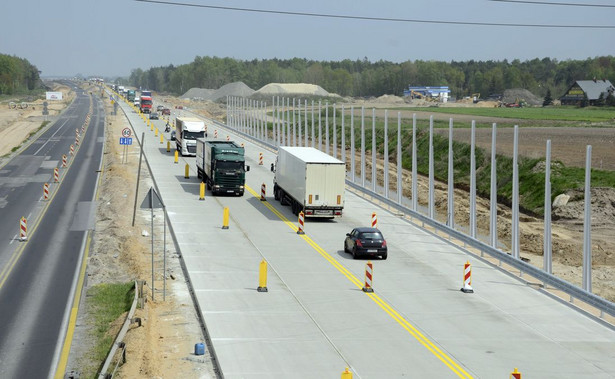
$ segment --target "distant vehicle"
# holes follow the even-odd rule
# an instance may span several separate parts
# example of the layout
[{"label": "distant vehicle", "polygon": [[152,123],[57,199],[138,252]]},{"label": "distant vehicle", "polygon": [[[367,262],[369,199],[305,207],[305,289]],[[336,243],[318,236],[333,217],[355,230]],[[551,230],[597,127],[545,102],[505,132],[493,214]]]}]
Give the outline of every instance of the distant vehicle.
[{"label": "distant vehicle", "polygon": [[374,257],[379,256],[383,259],[387,259],[388,251],[386,240],[382,234],[378,229],[369,227],[354,228],[351,232],[346,234],[346,238],[344,242],[344,252],[352,254],[354,260],[359,257]]},{"label": "distant vehicle", "polygon": [[234,194],[239,196],[243,196],[245,183],[245,173],[250,167],[245,165],[244,148],[232,141],[208,141],[203,138],[196,139],[197,146],[196,153],[196,165],[198,178],[202,178],[214,195],[221,194]]},{"label": "distant vehicle", "polygon": [[140,108],[140,99],[135,99],[133,103],[134,106]]},{"label": "distant vehicle", "polygon": [[196,156],[196,140],[205,136],[205,125],[204,121],[197,118],[179,117],[175,120],[176,132],[176,148],[182,156],[187,155]]},{"label": "distant vehicle", "polygon": [[279,148],[275,166],[274,184],[273,191],[275,200],[279,200],[282,205],[290,205],[294,215],[298,215],[302,211],[306,217],[321,217],[328,218],[341,217],[344,204],[345,180],[346,170],[345,163],[314,148],[308,147],[289,147],[285,146]]},{"label": "distant vehicle", "polygon": [[170,109],[166,108],[165,108],[163,109],[162,110],[162,115],[170,115],[171,113]]},{"label": "distant vehicle", "polygon": [[135,90],[128,90],[127,95],[126,97],[129,102],[134,102],[134,101],[136,97]]},{"label": "distant vehicle", "polygon": [[140,98],[140,108],[142,113],[150,113],[153,103],[152,98],[148,96],[145,96],[141,95]]},{"label": "distant vehicle", "polygon": [[152,97],[152,92],[148,90],[142,90],[140,96],[147,96]]},{"label": "distant vehicle", "polygon": [[164,106],[160,105],[157,106],[157,111],[160,112],[164,109]]},{"label": "distant vehicle", "polygon": [[172,130],[170,136],[171,141],[175,141],[176,139],[176,130]]},{"label": "distant vehicle", "polygon": [[157,112],[152,112],[151,114],[150,112],[149,119],[151,120],[155,120],[153,119],[158,120],[159,118],[159,116]]}]

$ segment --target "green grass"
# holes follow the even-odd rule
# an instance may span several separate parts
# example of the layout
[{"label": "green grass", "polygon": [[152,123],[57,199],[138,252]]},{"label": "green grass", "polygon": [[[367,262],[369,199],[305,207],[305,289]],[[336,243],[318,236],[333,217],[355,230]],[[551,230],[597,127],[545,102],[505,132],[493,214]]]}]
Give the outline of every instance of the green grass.
[{"label": "green grass", "polygon": [[591,107],[581,108],[566,106],[561,107],[554,107],[498,108],[464,107],[430,107],[408,108],[396,108],[393,110],[421,111],[435,113],[456,114],[504,118],[508,118],[530,120],[553,121],[574,121],[598,123],[601,122],[615,122],[615,108],[611,107]]},{"label": "green grass", "polygon": [[127,283],[107,284],[101,284],[91,288],[88,291],[87,303],[89,311],[92,316],[91,320],[90,337],[95,341],[91,356],[87,360],[93,363],[92,367],[87,368],[87,372],[82,371],[85,377],[97,378],[97,372],[106,358],[115,339],[116,335],[111,335],[109,331],[111,323],[124,313],[130,309],[134,296],[134,282]]}]

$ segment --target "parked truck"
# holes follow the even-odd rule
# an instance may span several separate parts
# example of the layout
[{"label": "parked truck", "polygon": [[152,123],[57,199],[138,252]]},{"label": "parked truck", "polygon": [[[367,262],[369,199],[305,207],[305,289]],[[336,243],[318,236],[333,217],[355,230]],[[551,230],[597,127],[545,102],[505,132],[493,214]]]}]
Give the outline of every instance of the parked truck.
[{"label": "parked truck", "polygon": [[177,117],[175,121],[176,133],[175,132],[176,148],[182,156],[187,155],[196,156],[196,140],[205,136],[205,122],[197,118],[183,117]]},{"label": "parked truck", "polygon": [[142,113],[150,113],[152,108],[153,102],[152,98],[149,96],[142,96],[144,95],[140,96],[140,109]]},{"label": "parked truck", "polygon": [[275,173],[273,190],[275,199],[280,201],[281,205],[290,205],[294,214],[298,215],[302,210],[306,217],[324,217],[328,218],[341,217],[344,204],[345,180],[345,163],[314,148],[308,147],[279,147],[278,154],[274,168]]},{"label": "parked truck", "polygon": [[244,148],[232,141],[209,141],[202,138],[196,139],[196,165],[198,178],[203,180],[214,195],[232,193],[240,196],[244,195],[245,177],[245,172],[249,170],[249,166],[245,166]]}]

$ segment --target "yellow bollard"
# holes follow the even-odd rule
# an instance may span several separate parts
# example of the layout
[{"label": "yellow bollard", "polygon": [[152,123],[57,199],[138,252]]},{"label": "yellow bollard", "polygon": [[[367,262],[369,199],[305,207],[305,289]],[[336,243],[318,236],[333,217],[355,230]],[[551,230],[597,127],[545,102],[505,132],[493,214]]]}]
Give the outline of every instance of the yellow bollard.
[{"label": "yellow bollard", "polygon": [[166,151],[169,152],[170,152],[170,141],[167,141],[167,147]]},{"label": "yellow bollard", "polygon": [[199,200],[205,200],[205,184],[206,183],[202,182],[200,184],[200,195]]},{"label": "yellow bollard", "polygon": [[148,124],[150,125],[150,130],[153,131],[154,129],[154,124],[152,123],[148,120]]},{"label": "yellow bollard", "polygon": [[178,162],[178,157],[179,153],[176,149],[174,156],[174,163],[177,164]]},{"label": "yellow bollard", "polygon": [[222,229],[229,229],[229,211],[228,207],[225,207],[223,213],[223,224]]},{"label": "yellow bollard", "polygon": [[259,285],[257,289],[258,292],[268,292],[267,285],[267,264],[265,260],[264,259],[260,262],[259,269]]},{"label": "yellow bollard", "polygon": [[162,133],[160,135],[160,144],[163,144],[164,140],[164,137]]},{"label": "yellow bollard", "polygon": [[346,367],[344,372],[341,375],[341,379],[352,379],[353,375],[352,376],[352,372],[350,372],[348,367]]},{"label": "yellow bollard", "polygon": [[185,178],[188,179],[189,179],[189,164],[186,164],[185,167]]},{"label": "yellow bollard", "polygon": [[156,128],[155,131],[155,135],[157,138],[158,134],[158,128]]}]

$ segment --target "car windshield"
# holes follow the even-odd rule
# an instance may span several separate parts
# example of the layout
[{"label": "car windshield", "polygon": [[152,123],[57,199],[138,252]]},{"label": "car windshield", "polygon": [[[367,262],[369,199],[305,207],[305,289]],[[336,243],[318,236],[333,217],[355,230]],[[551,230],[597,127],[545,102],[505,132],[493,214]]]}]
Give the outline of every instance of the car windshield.
[{"label": "car windshield", "polygon": [[228,161],[218,161],[216,164],[216,169],[227,170],[240,170],[244,167],[242,162]]},{"label": "car windshield", "polygon": [[380,233],[374,232],[365,232],[360,234],[360,238],[363,239],[374,240],[378,240],[383,239],[382,235]]},{"label": "car windshield", "polygon": [[151,105],[152,103],[152,101],[150,100],[143,100],[140,102],[144,105]]}]

